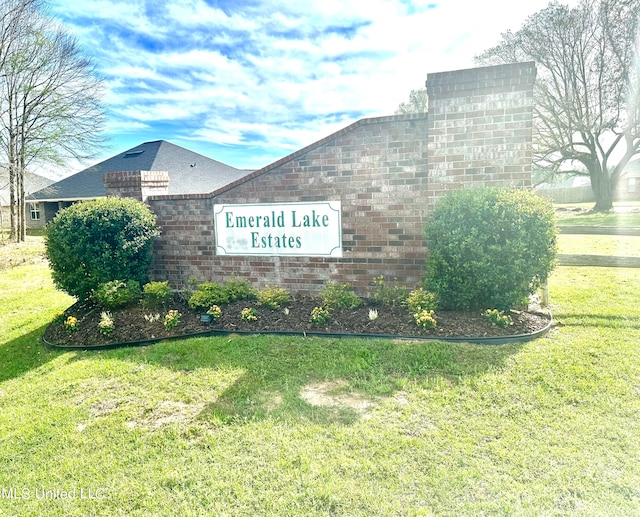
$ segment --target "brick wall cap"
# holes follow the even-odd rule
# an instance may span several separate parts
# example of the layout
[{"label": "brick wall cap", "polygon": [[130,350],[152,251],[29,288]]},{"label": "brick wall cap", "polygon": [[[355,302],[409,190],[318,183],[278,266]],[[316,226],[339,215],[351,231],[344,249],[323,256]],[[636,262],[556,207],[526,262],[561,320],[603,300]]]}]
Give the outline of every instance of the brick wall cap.
[{"label": "brick wall cap", "polygon": [[[535,62],[512,63],[480,67],[428,74],[426,84],[428,96],[440,96],[448,90],[447,86],[454,87],[456,92],[462,91],[491,88],[493,81],[503,79],[508,81],[520,89],[529,89],[535,81],[536,75],[536,69]],[[521,78],[519,82],[512,79]],[[443,90],[436,90],[439,86]]]}]

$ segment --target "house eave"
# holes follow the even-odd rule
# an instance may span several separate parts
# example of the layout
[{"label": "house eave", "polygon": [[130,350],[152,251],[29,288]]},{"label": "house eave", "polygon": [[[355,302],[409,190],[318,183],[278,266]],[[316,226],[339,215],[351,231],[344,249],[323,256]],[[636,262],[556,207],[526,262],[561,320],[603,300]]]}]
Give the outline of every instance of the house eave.
[{"label": "house eave", "polygon": [[56,202],[74,202],[86,200],[91,200],[104,198],[107,196],[93,196],[89,197],[83,197],[61,198],[47,198],[29,199],[25,199],[26,203],[33,203]]}]

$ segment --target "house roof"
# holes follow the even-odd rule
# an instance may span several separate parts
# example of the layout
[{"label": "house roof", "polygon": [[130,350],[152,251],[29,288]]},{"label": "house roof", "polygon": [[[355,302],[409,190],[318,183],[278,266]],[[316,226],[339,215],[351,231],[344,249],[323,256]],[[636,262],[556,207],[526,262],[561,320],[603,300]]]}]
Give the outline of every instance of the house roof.
[{"label": "house roof", "polygon": [[170,177],[168,192],[170,195],[207,193],[212,192],[252,172],[235,168],[184,148],[163,140],[158,140],[141,144],[42,189],[26,197],[28,201],[54,201],[88,199],[107,196],[102,176],[109,172],[132,171],[167,171]]},{"label": "house roof", "polygon": [[[40,175],[27,172],[24,178],[24,182],[25,194],[28,195],[29,193],[37,191],[50,185],[55,181]],[[10,197],[9,184],[9,177],[8,172],[5,168],[0,171],[0,206],[8,206]]]},{"label": "house roof", "polygon": [[623,173],[623,177],[640,177],[640,159],[635,159],[637,160],[630,161],[627,165]]}]

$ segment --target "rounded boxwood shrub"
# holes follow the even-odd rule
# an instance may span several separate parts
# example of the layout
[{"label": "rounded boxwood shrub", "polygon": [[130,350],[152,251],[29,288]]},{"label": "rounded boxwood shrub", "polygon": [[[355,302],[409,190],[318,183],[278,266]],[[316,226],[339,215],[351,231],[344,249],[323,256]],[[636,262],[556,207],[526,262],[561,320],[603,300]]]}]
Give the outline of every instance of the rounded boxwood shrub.
[{"label": "rounded boxwood shrub", "polygon": [[173,292],[168,281],[154,281],[143,285],[142,304],[145,307],[151,309],[157,309],[164,306],[170,299]]},{"label": "rounded boxwood shrub", "polygon": [[453,191],[440,200],[425,228],[425,233],[428,252],[425,287],[438,295],[441,309],[493,309],[506,310],[524,305],[528,296],[536,290],[552,269],[556,253],[556,229],[552,204],[528,190],[483,188],[479,189]]},{"label": "rounded boxwood shrub", "polygon": [[247,300],[256,298],[256,291],[247,279],[234,277],[224,283],[223,288],[227,296],[229,302],[232,302],[242,300]]},{"label": "rounded boxwood shrub", "polygon": [[80,299],[86,299],[99,285],[116,280],[136,281],[142,284],[146,283],[149,266],[152,258],[151,251],[154,239],[160,232],[154,215],[147,205],[134,199],[112,197],[102,199],[79,202],[61,211],[47,226],[45,237],[46,253],[50,264],[55,285],[60,289]]},{"label": "rounded boxwood shrub", "polygon": [[272,309],[278,309],[282,306],[291,303],[291,297],[287,289],[274,286],[268,286],[258,292],[257,295],[258,304]]},{"label": "rounded boxwood shrub", "polygon": [[329,282],[323,290],[319,293],[323,303],[323,307],[331,311],[335,309],[357,309],[361,304],[361,300],[354,291],[350,283]]},{"label": "rounded boxwood shrub", "polygon": [[223,286],[215,282],[205,282],[198,285],[195,293],[191,295],[188,301],[188,305],[193,309],[200,312],[205,313],[208,309],[214,305],[222,305],[229,302],[229,295]]}]

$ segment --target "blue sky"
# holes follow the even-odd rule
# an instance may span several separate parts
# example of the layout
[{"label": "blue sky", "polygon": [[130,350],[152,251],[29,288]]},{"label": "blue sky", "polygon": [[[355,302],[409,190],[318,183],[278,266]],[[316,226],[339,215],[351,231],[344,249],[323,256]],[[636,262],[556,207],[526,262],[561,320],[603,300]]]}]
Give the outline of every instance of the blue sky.
[{"label": "blue sky", "polygon": [[474,67],[473,57],[498,42],[501,32],[518,29],[527,16],[545,7],[548,1],[478,0],[245,0],[50,0],[50,12],[72,32],[106,81],[105,102],[108,110],[107,147],[94,160],[81,164],[70,164],[69,174],[146,141],[164,139],[239,168],[260,168],[361,118],[392,114],[412,89],[423,87],[427,73]]}]

